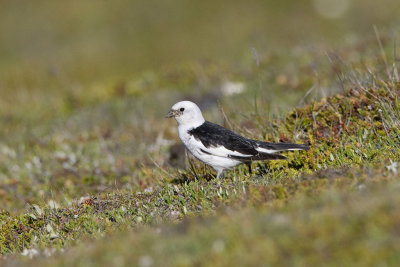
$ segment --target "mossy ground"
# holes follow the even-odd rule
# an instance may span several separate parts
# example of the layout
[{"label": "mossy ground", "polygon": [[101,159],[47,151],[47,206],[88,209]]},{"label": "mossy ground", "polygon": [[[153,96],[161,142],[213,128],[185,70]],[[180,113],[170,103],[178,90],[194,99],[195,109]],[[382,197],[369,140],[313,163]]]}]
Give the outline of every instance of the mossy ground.
[{"label": "mossy ground", "polygon": [[[22,67],[17,72],[8,67],[1,80],[0,131],[0,262],[10,265],[52,265],[109,266],[138,265],[142,266],[235,265],[366,265],[397,265],[399,261],[399,198],[398,163],[400,159],[399,119],[400,115],[399,97],[400,85],[396,53],[392,56],[392,31],[371,31],[369,37],[353,35],[351,43],[341,44],[334,53],[326,43],[311,47],[303,44],[264,51],[259,49],[244,55],[237,65],[221,60],[199,60],[127,74],[126,63],[120,54],[120,62],[101,67],[86,57],[78,75],[70,63],[60,62],[61,68],[30,67],[13,58]],[[214,171],[191,158],[171,160],[170,147],[178,143],[175,122],[162,118],[171,105],[182,98],[194,100],[204,108],[206,118],[224,125],[248,137],[276,142],[287,141],[311,144],[311,150],[285,154],[288,160],[253,163],[255,175],[251,176],[245,166],[237,167],[220,180],[213,179]],[[99,62],[107,62],[109,56],[99,57]],[[93,71],[83,69],[91,61]],[[353,20],[348,18],[342,20],[343,26]],[[335,40],[337,28],[330,37]],[[307,13],[298,20],[306,21]],[[117,29],[121,24],[110,24]],[[128,47],[132,40],[123,44]]]}]

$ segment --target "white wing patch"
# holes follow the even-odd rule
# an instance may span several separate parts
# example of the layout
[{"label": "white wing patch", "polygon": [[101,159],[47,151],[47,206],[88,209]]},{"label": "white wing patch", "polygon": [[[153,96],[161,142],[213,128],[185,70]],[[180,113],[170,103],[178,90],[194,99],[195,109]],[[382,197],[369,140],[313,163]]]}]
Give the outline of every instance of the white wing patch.
[{"label": "white wing patch", "polygon": [[271,154],[283,151],[288,151],[303,150],[298,148],[284,149],[278,150],[270,149],[260,148],[262,147],[257,147],[256,150],[263,153]]},{"label": "white wing patch", "polygon": [[245,154],[239,153],[241,152],[233,151],[228,149],[223,146],[213,147],[212,146],[207,148],[200,142],[198,143],[201,143],[202,148],[201,149],[206,152],[216,156],[225,157],[229,157],[229,155],[233,156],[246,157],[251,157],[254,155]]}]

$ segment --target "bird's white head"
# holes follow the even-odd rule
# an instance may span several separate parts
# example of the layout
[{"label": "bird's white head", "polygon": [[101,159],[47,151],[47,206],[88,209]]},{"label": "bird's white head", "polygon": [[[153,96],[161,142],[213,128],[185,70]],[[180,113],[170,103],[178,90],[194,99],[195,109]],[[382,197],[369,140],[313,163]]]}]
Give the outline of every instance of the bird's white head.
[{"label": "bird's white head", "polygon": [[194,128],[199,126],[205,122],[200,109],[195,103],[188,101],[182,101],[173,105],[171,109],[165,117],[170,118],[174,117],[176,120],[179,126],[183,126],[186,128]]}]

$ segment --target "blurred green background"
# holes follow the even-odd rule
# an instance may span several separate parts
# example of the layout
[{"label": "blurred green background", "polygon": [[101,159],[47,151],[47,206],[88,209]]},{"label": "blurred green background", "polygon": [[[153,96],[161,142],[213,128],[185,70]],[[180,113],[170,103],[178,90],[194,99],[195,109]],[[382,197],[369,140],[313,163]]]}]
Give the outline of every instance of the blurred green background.
[{"label": "blurred green background", "polygon": [[373,33],[372,24],[379,28],[399,24],[400,3],[395,0],[374,1],[370,0],[343,0],[255,1],[188,1],[178,0],[156,1],[87,1],[1,1],[0,16],[0,66],[2,77],[31,69],[51,72],[64,71],[79,81],[88,81],[106,76],[124,76],[135,72],[188,62],[205,60],[214,61],[226,61],[234,65],[241,65],[243,60],[251,58],[251,46],[264,53],[278,49],[289,49],[296,45],[305,44],[312,46],[327,44],[332,48],[353,41],[354,34],[367,35]]},{"label": "blurred green background", "polygon": [[[144,92],[176,92],[175,96],[168,101],[174,102],[194,92],[204,95],[209,91],[217,91],[226,80],[246,82],[249,89],[259,88],[270,102],[288,108],[297,103],[319,78],[323,83],[325,78],[333,75],[326,53],[340,47],[343,52],[348,46],[359,51],[347,56],[347,60],[359,59],[365,51],[364,41],[375,40],[373,26],[385,32],[391,42],[398,36],[400,5],[398,0],[385,0],[378,2],[370,0],[230,1],[127,1],[40,1],[0,1],[0,114],[7,115],[11,120],[21,116],[25,122],[35,124],[35,118],[50,119],[91,104],[106,102],[115,96],[140,95]],[[155,109],[149,109],[158,117],[172,104],[166,101]],[[0,133],[0,137],[10,136],[10,132]],[[393,44],[389,43],[390,53],[393,54]]]}]

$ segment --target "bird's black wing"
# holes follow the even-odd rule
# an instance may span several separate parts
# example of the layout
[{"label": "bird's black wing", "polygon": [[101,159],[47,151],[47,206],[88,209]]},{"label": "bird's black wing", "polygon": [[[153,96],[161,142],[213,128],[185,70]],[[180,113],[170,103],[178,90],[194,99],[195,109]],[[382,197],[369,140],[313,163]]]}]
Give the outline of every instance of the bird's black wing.
[{"label": "bird's black wing", "polygon": [[249,156],[258,154],[258,151],[256,150],[253,142],[219,125],[206,121],[200,126],[189,131],[188,133],[198,140],[207,148],[214,147],[218,147],[222,146],[229,150],[238,152],[244,155],[249,155]]}]

